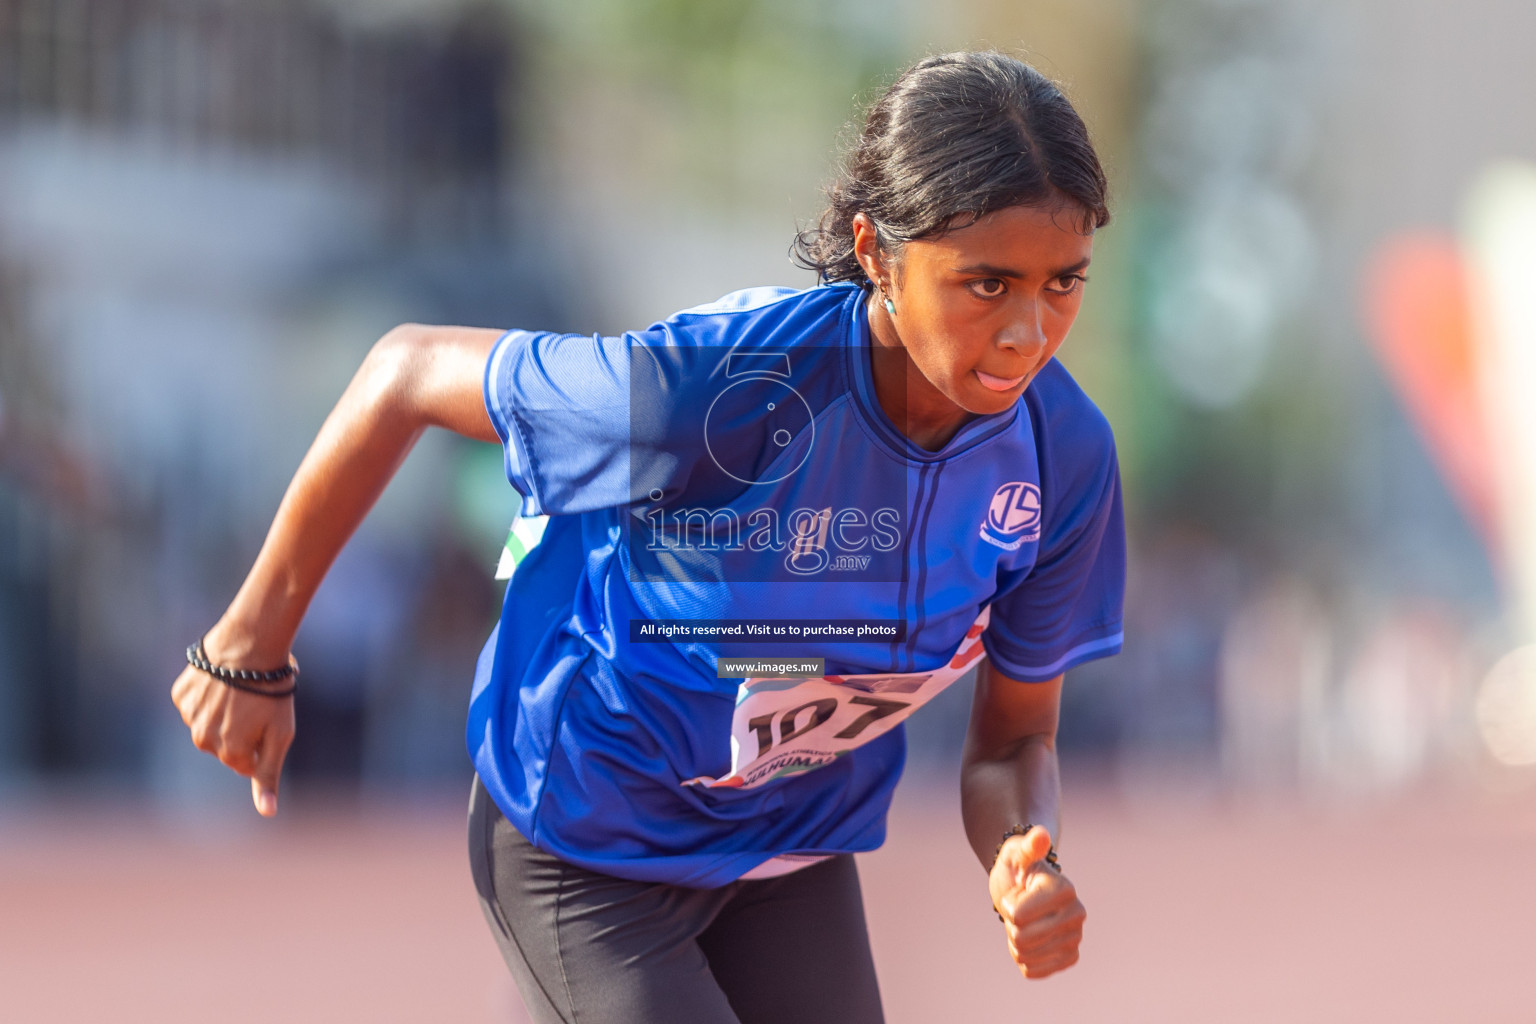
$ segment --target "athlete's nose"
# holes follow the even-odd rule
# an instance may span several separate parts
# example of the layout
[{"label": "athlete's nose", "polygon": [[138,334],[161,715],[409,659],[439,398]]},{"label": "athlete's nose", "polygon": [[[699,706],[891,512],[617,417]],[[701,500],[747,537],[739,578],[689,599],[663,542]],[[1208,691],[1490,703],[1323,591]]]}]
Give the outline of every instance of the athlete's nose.
[{"label": "athlete's nose", "polygon": [[1032,362],[1038,359],[1046,344],[1046,338],[1040,319],[1039,302],[1030,300],[1021,304],[1016,314],[997,339],[1001,348],[1013,350],[1026,359]]}]

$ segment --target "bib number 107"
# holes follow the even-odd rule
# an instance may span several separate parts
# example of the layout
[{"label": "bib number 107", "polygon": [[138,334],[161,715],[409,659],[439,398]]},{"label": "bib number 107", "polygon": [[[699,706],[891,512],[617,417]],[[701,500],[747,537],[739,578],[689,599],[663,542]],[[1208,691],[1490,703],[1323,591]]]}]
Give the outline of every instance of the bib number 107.
[{"label": "bib number 107", "polygon": [[861,714],[832,737],[841,740],[854,740],[872,724],[912,706],[907,702],[860,695],[841,700],[830,697],[814,700],[795,707],[751,718],[747,724],[755,735],[758,743],[757,757],[761,757],[776,746],[784,744],[826,724],[831,720],[841,704],[864,708]]}]

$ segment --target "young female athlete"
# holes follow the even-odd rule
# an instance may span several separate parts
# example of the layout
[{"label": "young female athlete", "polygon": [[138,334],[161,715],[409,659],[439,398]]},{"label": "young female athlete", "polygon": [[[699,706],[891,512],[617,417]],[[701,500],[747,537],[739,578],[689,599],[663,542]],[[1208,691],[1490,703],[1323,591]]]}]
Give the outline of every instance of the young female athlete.
[{"label": "young female athlete", "polygon": [[[1085,912],[1051,847],[1060,825],[1056,728],[1063,672],[1119,648],[1125,548],[1113,441],[1107,423],[1055,359],[1081,304],[1094,231],[1107,221],[1104,177],[1081,120],[1057,88],[1025,64],[993,52],[932,56],[906,71],[874,106],[819,227],[798,239],[797,253],[822,279],[812,290],[751,289],[617,338],[406,325],[387,334],[370,353],[297,472],[249,577],[174,684],[173,697],[198,746],[250,778],[258,811],[275,814],[279,772],[294,729],[288,649],[320,579],[422,431],[433,425],[500,445],[525,518],[508,547],[522,553],[537,522],[543,535],[515,567],[500,623],[480,655],[467,736],[476,771],[470,818],[470,859],[487,918],[533,1016],[540,1021],[880,1021],[881,1012],[852,853],[877,848],[904,754],[901,720],[973,666],[978,674],[961,782],[963,817],[1010,950],[1027,978],[1044,977],[1076,962]],[[721,664],[721,658],[811,657],[824,664],[787,678]]]}]

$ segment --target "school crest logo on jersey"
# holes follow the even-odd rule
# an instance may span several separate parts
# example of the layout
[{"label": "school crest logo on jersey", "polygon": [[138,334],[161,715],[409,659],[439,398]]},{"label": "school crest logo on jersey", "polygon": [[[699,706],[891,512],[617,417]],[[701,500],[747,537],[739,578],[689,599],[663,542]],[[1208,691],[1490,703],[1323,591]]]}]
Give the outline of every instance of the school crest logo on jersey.
[{"label": "school crest logo on jersey", "polygon": [[1017,481],[1001,485],[992,499],[980,530],[981,539],[1005,550],[1014,551],[1026,543],[1038,541],[1040,536],[1041,508],[1041,495],[1038,487],[1030,483]]}]

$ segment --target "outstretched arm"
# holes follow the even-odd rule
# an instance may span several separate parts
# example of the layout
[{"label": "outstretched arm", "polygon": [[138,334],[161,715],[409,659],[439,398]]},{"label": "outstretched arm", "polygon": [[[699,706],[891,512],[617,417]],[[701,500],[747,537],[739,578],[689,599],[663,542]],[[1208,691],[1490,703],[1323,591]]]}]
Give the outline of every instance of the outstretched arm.
[{"label": "outstretched arm", "polygon": [[[406,325],[390,331],[374,346],[322,427],[289,486],[250,573],[227,610],[204,638],[209,661],[233,668],[268,669],[285,664],[304,612],[338,553],[366,515],[426,427],[439,426],[478,440],[499,441],[482,400],[482,373],[489,351],[501,332],[487,329]],[[293,700],[240,692],[189,666],[173,683],[172,698],[190,730],[194,744],[252,780],[253,801],[261,815],[275,815],[278,779],[294,730]]]},{"label": "outstretched arm", "polygon": [[[1026,978],[1041,978],[1072,965],[1077,959],[1085,912],[1070,880],[1044,860],[1060,830],[1059,768],[1055,745],[1063,677],[1040,683],[1026,683],[1003,676],[984,660],[979,669],[962,770],[962,814],[970,844],[989,874],[989,895],[1004,923],[1011,953]],[[1013,825],[1035,824],[1027,835],[1009,837],[993,862],[998,843]]]}]

